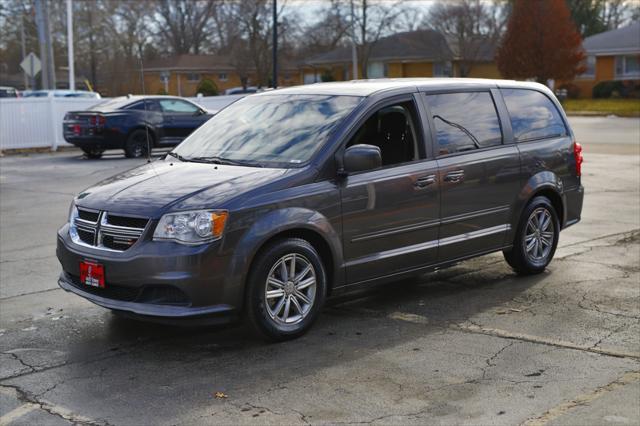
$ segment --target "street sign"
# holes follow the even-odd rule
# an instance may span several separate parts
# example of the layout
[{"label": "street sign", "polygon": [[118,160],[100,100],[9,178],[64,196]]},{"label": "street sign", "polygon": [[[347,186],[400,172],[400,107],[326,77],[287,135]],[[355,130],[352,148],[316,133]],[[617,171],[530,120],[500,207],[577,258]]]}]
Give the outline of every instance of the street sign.
[{"label": "street sign", "polygon": [[34,78],[41,70],[41,62],[37,56],[31,51],[24,59],[20,64],[21,67],[24,71],[29,77]]}]

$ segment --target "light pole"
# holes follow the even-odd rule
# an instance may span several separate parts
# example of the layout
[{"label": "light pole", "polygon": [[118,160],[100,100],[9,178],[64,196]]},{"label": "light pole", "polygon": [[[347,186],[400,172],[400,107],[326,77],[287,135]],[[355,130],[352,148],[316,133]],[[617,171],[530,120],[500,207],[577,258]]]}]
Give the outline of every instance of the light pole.
[{"label": "light pole", "polygon": [[277,55],[277,51],[278,47],[277,44],[278,40],[277,19],[277,0],[273,0],[273,60],[272,58],[273,65],[273,69],[272,73],[273,75],[272,80],[273,78],[272,87],[275,89],[278,85],[278,76]]}]

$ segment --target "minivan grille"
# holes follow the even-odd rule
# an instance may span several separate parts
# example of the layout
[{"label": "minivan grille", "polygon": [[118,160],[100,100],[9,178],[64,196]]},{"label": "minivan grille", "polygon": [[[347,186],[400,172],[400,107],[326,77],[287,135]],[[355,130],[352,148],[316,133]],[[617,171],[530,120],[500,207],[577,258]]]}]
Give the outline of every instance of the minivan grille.
[{"label": "minivan grille", "polygon": [[76,241],[99,248],[117,251],[125,251],[135,244],[142,235],[149,221],[147,218],[140,218],[118,215],[112,215],[105,211],[95,211],[79,208],[77,208],[77,214],[74,218],[72,224],[75,229],[77,237]]}]

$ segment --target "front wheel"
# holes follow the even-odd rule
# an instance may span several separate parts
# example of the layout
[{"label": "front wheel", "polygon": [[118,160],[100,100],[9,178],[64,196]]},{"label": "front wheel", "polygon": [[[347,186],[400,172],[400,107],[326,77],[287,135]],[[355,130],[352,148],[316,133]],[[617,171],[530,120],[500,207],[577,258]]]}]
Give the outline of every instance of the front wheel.
[{"label": "front wheel", "polygon": [[541,196],[537,196],[526,206],[517,229],[513,247],[509,250],[503,252],[507,262],[518,274],[525,275],[535,274],[543,272],[554,256],[558,241],[560,225],[556,211],[548,198]]},{"label": "front wheel", "polygon": [[305,240],[294,238],[280,240],[269,246],[259,254],[252,266],[248,282],[246,310],[247,319],[252,328],[268,340],[279,341],[293,339],[305,333],[316,319],[325,301],[327,285],[326,272],[321,258],[313,246]]}]

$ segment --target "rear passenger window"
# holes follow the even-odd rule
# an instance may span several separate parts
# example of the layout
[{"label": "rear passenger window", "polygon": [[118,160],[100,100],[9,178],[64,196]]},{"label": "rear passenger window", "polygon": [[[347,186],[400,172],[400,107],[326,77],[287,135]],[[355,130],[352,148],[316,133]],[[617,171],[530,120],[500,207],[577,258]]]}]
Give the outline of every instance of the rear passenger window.
[{"label": "rear passenger window", "polygon": [[502,89],[502,93],[510,116],[515,140],[518,141],[565,136],[567,133],[566,128],[558,110],[549,98],[543,94],[534,90],[520,89]]},{"label": "rear passenger window", "polygon": [[444,155],[483,148],[502,144],[502,134],[497,112],[491,94],[487,92],[466,92],[464,93],[454,93],[431,95],[425,95],[437,134],[438,155]]}]

